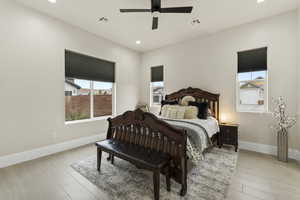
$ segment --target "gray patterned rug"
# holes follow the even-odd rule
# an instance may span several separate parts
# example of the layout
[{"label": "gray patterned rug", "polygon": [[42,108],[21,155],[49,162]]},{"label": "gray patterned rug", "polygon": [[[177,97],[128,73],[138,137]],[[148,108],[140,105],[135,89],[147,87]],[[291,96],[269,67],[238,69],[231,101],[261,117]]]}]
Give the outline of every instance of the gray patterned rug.
[{"label": "gray patterned rug", "polygon": [[[185,197],[179,197],[180,185],[173,181],[171,183],[171,192],[167,192],[164,176],[161,175],[161,179],[160,200],[221,200],[225,199],[231,179],[236,167],[238,154],[231,149],[223,149],[213,148],[210,152],[205,154],[205,160],[201,161],[198,165],[190,164],[188,175],[188,190]],[[101,168],[101,173],[98,173],[96,169],[96,157],[94,156],[82,161],[72,164],[72,168],[88,179],[91,182],[107,193],[111,200],[153,200],[153,192],[152,173],[150,172],[138,169],[128,162],[115,158],[115,162],[112,166],[106,159],[107,155],[103,152]]]}]

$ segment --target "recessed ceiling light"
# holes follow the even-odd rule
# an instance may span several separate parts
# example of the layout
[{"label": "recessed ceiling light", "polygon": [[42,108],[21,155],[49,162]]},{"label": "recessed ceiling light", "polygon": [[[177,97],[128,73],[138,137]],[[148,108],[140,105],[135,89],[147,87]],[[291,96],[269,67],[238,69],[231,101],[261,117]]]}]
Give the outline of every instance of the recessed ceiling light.
[{"label": "recessed ceiling light", "polygon": [[56,0],[48,0],[48,2],[52,3],[56,3]]},{"label": "recessed ceiling light", "polygon": [[140,45],[138,44],[141,44],[141,42],[142,41],[138,40],[137,39],[136,44]]},{"label": "recessed ceiling light", "polygon": [[266,0],[257,0],[257,3],[262,3]]}]

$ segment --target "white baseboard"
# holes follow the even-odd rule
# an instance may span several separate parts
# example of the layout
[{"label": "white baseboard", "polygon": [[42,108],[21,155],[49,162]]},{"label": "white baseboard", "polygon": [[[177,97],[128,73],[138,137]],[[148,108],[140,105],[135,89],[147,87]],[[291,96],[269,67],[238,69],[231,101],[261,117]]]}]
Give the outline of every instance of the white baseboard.
[{"label": "white baseboard", "polygon": [[[277,147],[275,146],[263,144],[249,142],[243,141],[239,141],[239,148],[242,149],[257,152],[272,155],[277,155]],[[300,161],[300,151],[299,151],[295,149],[289,149],[289,158],[291,158],[297,160],[299,163]]]},{"label": "white baseboard", "polygon": [[92,143],[104,138],[101,138],[101,135],[92,135],[94,136],[85,137],[57,144],[55,144],[39,148],[28,151],[17,153],[5,156],[0,157],[0,168],[8,167],[9,166],[23,162],[39,158],[45,156],[60,152],[78,147]]},{"label": "white baseboard", "polygon": [[[38,158],[56,153],[71,149],[78,147],[98,141],[102,139],[101,135],[92,135],[94,136],[85,137],[65,142],[35,149],[28,151],[22,152],[0,157],[0,168],[8,167],[9,166]],[[261,153],[273,155],[277,155],[277,147],[275,146],[263,144],[249,142],[243,141],[239,141],[239,148],[242,149]],[[300,163],[300,151],[293,149],[289,149],[289,157],[296,160]]]}]

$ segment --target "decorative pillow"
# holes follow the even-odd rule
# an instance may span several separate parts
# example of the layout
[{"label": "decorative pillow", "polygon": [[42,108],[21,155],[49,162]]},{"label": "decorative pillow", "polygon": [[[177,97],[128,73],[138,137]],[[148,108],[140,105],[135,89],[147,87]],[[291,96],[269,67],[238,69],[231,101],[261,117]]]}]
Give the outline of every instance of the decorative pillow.
[{"label": "decorative pillow", "polygon": [[197,119],[198,113],[198,108],[195,106],[185,106],[184,120],[185,119]]},{"label": "decorative pillow", "polygon": [[160,114],[162,117],[167,117],[168,115],[168,105],[163,105],[165,106],[162,106]]},{"label": "decorative pillow", "polygon": [[206,102],[199,103],[197,102],[189,102],[190,107],[191,106],[195,106],[198,107],[198,118],[201,119],[207,119],[208,115],[209,104]]},{"label": "decorative pillow", "polygon": [[162,100],[161,103],[161,109],[159,114],[161,115],[162,113],[162,109],[164,105],[177,105],[180,103],[176,100]]},{"label": "decorative pillow", "polygon": [[194,97],[190,96],[186,96],[182,98],[180,104],[180,105],[184,106],[188,106],[189,104],[189,102],[195,102],[196,100]]},{"label": "decorative pillow", "polygon": [[164,107],[163,105],[161,116],[165,118],[174,119],[183,119],[184,117],[185,112],[185,108],[181,106],[175,105],[165,105]]},{"label": "decorative pillow", "polygon": [[171,109],[170,114],[171,114],[170,118],[173,119],[184,119],[185,109],[183,106],[175,105],[170,105]]}]

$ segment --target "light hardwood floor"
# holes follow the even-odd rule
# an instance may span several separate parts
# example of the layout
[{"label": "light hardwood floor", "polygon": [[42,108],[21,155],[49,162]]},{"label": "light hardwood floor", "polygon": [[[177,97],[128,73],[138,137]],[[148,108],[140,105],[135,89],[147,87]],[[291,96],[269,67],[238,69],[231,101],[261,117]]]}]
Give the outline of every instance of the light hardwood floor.
[{"label": "light hardwood floor", "polygon": [[[0,170],[0,200],[93,200],[104,200],[109,198],[96,187],[72,169],[69,164],[95,154],[95,149],[94,145],[89,145],[83,147],[57,154],[24,163],[6,168]],[[240,151],[237,169],[228,193],[227,200],[300,200],[300,169],[298,164],[294,161],[287,163],[280,163],[273,157],[252,152]]]}]

